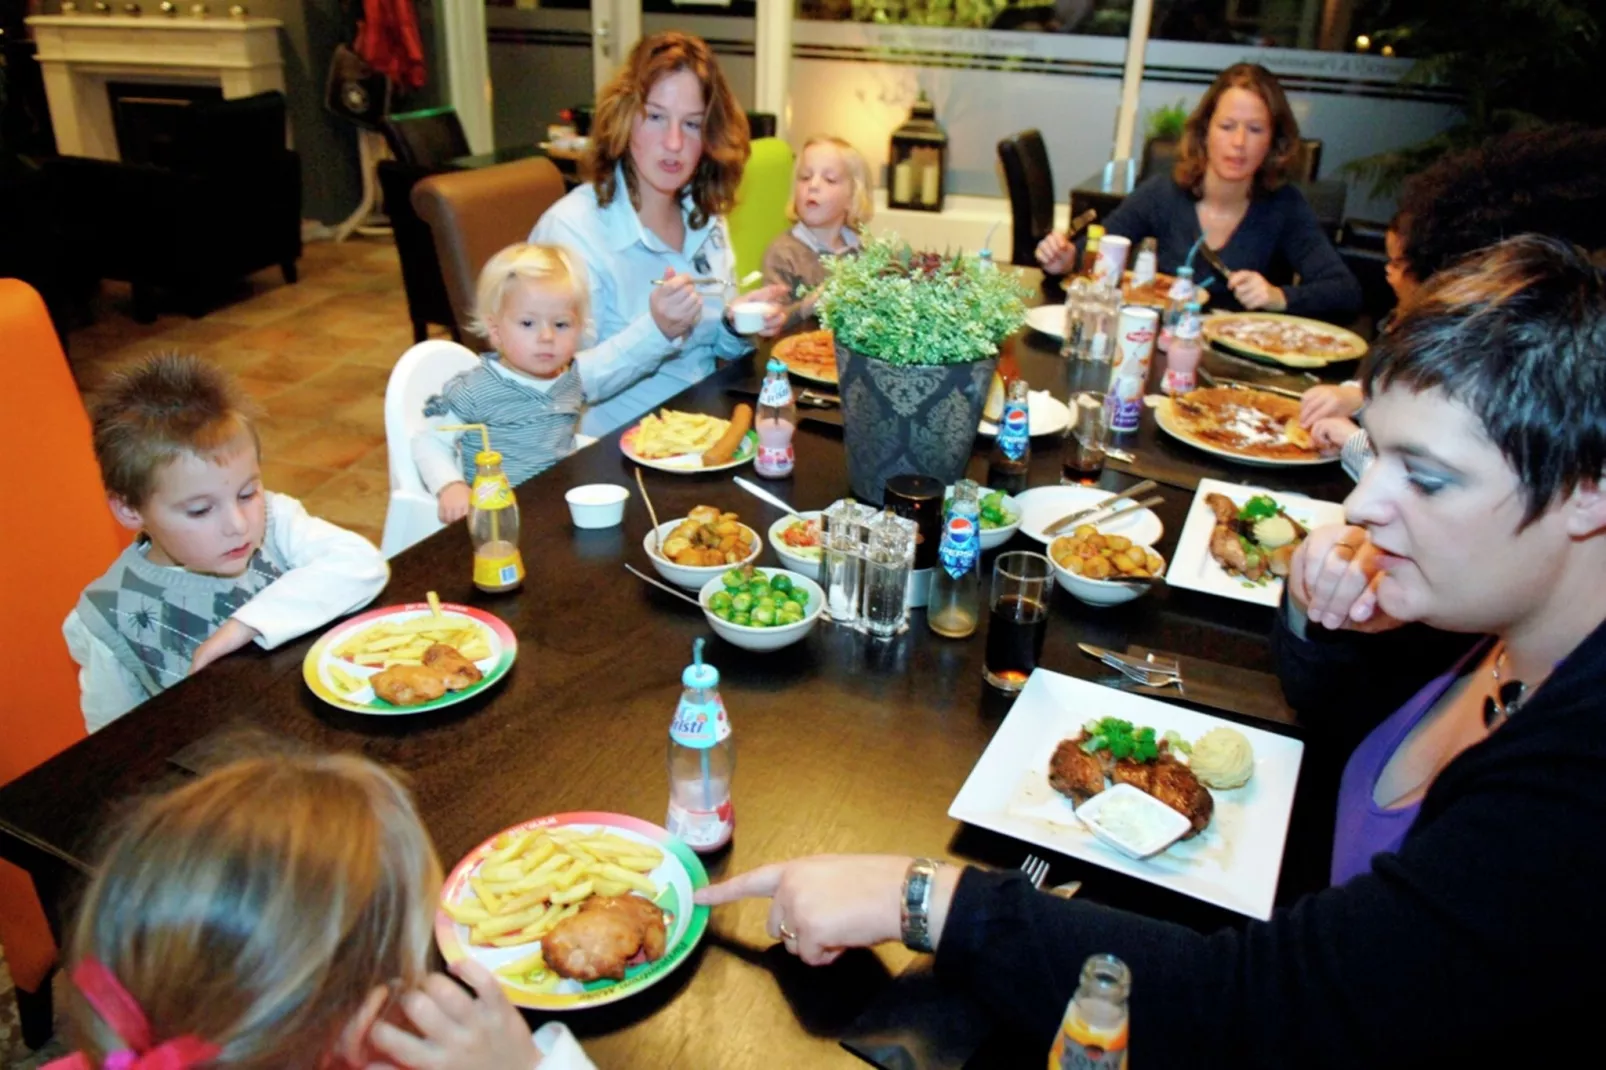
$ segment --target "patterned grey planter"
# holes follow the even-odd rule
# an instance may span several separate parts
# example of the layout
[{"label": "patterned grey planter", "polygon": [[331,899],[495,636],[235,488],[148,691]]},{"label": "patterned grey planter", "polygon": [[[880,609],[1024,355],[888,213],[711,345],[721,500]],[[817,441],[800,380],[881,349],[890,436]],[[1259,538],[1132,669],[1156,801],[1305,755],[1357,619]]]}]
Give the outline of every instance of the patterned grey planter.
[{"label": "patterned grey planter", "polygon": [[882,503],[886,479],[905,473],[931,475],[950,485],[963,475],[972,450],[996,358],[956,366],[895,366],[837,345],[836,354],[850,482],[854,496],[863,502]]}]

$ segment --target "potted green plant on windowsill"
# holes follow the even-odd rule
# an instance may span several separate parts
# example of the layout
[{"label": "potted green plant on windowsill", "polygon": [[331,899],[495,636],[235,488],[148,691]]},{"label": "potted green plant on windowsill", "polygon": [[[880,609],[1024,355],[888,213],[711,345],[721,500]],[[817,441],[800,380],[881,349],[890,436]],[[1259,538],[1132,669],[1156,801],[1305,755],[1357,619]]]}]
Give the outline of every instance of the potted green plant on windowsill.
[{"label": "potted green plant on windowsill", "polygon": [[1141,160],[1145,176],[1175,160],[1180,148],[1189,109],[1184,100],[1178,100],[1175,104],[1163,106],[1148,113],[1145,128],[1145,144]]},{"label": "potted green plant on windowsill", "polygon": [[908,473],[928,474],[951,484],[962,475],[969,457],[1001,344],[1025,322],[1024,289],[1012,273],[972,255],[914,251],[894,235],[866,239],[859,256],[828,259],[819,302],[819,319],[834,335],[850,481],[857,498],[881,502],[887,477]]}]

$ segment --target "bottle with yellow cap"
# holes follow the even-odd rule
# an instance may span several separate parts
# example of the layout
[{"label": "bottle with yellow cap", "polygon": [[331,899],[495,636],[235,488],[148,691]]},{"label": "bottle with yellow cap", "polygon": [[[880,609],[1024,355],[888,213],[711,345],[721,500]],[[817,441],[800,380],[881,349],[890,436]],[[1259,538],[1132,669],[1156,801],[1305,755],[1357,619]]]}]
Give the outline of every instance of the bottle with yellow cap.
[{"label": "bottle with yellow cap", "polygon": [[482,436],[482,449],[475,454],[476,472],[472,487],[468,525],[473,548],[473,581],[476,587],[488,593],[501,593],[515,589],[521,585],[526,574],[519,548],[519,511],[511,486],[501,466],[502,456],[491,449],[487,429],[481,424],[442,428],[442,430],[478,430]]}]

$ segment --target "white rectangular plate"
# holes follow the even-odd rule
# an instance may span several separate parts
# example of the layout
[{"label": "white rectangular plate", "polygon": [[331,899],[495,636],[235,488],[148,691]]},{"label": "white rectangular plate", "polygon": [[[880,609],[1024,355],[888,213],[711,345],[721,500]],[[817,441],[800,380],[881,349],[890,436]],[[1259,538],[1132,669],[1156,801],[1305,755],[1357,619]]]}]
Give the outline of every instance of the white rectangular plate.
[{"label": "white rectangular plate", "polygon": [[1228,574],[1209,552],[1209,543],[1215,527],[1215,515],[1204,501],[1209,493],[1221,493],[1240,506],[1256,495],[1267,495],[1277,501],[1291,517],[1307,529],[1344,521],[1344,510],[1341,504],[1309,498],[1301,495],[1209,479],[1201,479],[1166,574],[1168,585],[1272,607],[1280,603],[1284,582],[1276,577],[1260,585]]},{"label": "white rectangular plate", "polygon": [[[1040,669],[1035,671],[948,810],[951,817],[1132,876],[1252,917],[1269,918],[1274,901],[1303,750],[1303,742],[1137,695]],[[1086,721],[1108,716],[1155,728],[1157,735],[1172,729],[1191,742],[1216,726],[1228,725],[1247,737],[1255,754],[1255,774],[1242,789],[1212,792],[1215,813],[1207,830],[1143,861],[1131,859],[1098,840],[1075,816],[1072,801],[1048,786],[1048,762],[1059,741],[1076,735]]]}]

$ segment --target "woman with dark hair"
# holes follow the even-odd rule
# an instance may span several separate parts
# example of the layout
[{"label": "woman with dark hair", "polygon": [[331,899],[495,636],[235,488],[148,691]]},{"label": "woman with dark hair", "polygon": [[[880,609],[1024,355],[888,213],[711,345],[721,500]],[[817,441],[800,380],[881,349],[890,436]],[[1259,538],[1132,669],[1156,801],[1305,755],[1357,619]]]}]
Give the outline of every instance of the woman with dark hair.
[{"label": "woman with dark hair", "polygon": [[[1521,236],[1478,254],[1430,279],[1372,351],[1365,418],[1379,455],[1345,505],[1351,524],[1314,531],[1296,557],[1275,639],[1286,693],[1308,730],[1361,736],[1341,780],[1330,886],[1259,922],[1210,934],[1034,890],[1021,873],[990,873],[891,856],[826,856],[768,865],[697,893],[699,903],[770,896],[769,933],[810,963],[829,963],[845,948],[899,940],[936,953],[936,970],[1047,1047],[1090,953],[1115,953],[1133,969],[1132,1061],[1158,1067],[1336,1067],[1475,1065],[1516,1044],[1525,1061],[1549,1062],[1587,1037],[1606,985],[1582,942],[1606,892],[1606,852],[1596,846],[1606,819],[1606,276],[1572,248],[1549,239]],[[1395,631],[1407,620],[1416,635],[1391,642],[1362,632]]]},{"label": "woman with dark hair", "polygon": [[[753,349],[752,343],[735,332],[727,307],[736,292],[733,255],[724,216],[732,206],[750,150],[747,121],[705,41],[682,33],[669,32],[642,39],[598,99],[584,169],[588,181],[552,206],[533,227],[531,243],[564,245],[585,261],[596,342],[575,359],[589,405],[579,429],[590,436],[606,434],[713,372],[718,358],[735,358]],[[780,287],[766,287],[750,295],[753,300],[779,301],[786,296]],[[776,312],[762,334],[779,331],[783,314]]]},{"label": "woman with dark hair", "polygon": [[[1233,270],[1230,276],[1210,285],[1213,307],[1287,312],[1336,319],[1358,310],[1362,296],[1358,282],[1341,260],[1301,192],[1286,183],[1287,170],[1300,150],[1298,123],[1275,76],[1258,64],[1239,63],[1221,72],[1187,120],[1178,160],[1171,175],[1155,175],[1141,184],[1104,222],[1108,232],[1138,241],[1151,236],[1157,239],[1159,270],[1172,274],[1201,238]],[[1036,256],[1046,273],[1063,276],[1075,263],[1076,247],[1057,231],[1040,242]],[[1207,274],[1202,261],[1196,260],[1196,278]]]}]

